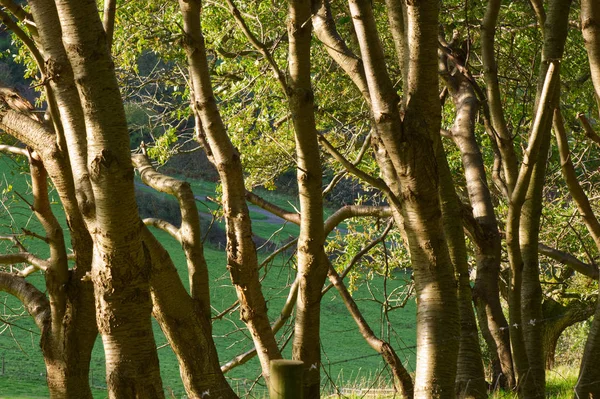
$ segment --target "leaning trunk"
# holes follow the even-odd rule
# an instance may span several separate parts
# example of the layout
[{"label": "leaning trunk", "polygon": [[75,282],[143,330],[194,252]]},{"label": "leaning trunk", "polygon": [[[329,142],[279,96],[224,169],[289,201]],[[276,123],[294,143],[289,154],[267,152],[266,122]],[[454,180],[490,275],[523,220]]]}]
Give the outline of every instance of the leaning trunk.
[{"label": "leaning trunk", "polygon": [[261,364],[263,376],[268,380],[270,360],[282,358],[269,322],[266,303],[262,293],[258,273],[258,263],[255,244],[252,240],[251,220],[245,198],[245,188],[240,155],[230,141],[218,110],[216,100],[212,90],[200,20],[201,2],[197,0],[180,0],[179,4],[183,15],[183,26],[186,34],[184,44],[188,58],[191,88],[194,94],[192,105],[196,119],[197,138],[203,145],[205,150],[218,171],[223,188],[223,208],[226,221],[227,243],[227,266],[240,303],[240,317],[251,333]]},{"label": "leaning trunk", "polygon": [[[539,267],[538,250],[540,222],[543,204],[543,189],[546,171],[547,160],[550,144],[552,121],[552,110],[547,117],[542,118],[539,128],[540,141],[540,149],[533,171],[521,215],[520,242],[523,261],[522,300],[522,316],[521,321],[529,366],[524,382],[528,398],[545,398],[545,372],[544,355],[541,345],[543,330],[543,318],[541,305],[542,297],[542,290],[539,278]],[[542,55],[542,64],[538,79],[538,108],[545,107],[552,109],[558,105],[559,95],[559,85],[554,86],[548,96],[546,104],[542,104],[540,100],[549,61],[562,58],[567,37],[571,0],[557,0],[549,2],[546,23],[544,27],[544,47]],[[559,67],[555,73],[559,75]]]}]

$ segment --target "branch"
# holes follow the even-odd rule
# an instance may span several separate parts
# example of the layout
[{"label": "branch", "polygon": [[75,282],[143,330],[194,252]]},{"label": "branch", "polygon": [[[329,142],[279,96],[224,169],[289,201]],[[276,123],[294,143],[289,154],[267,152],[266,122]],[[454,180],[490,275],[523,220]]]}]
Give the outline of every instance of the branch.
[{"label": "branch", "polygon": [[[353,165],[356,166],[361,163],[362,160],[367,151],[370,146],[370,141],[372,133],[369,132],[364,141],[359,152],[354,160]],[[323,191],[322,195],[325,197],[337,184],[348,172],[345,170],[335,175],[331,182],[329,184]]]},{"label": "branch", "polygon": [[62,228],[52,211],[48,194],[48,175],[42,162],[30,156],[29,163],[31,176],[33,201],[33,209],[37,218],[45,232],[50,252],[50,256],[48,260],[48,268],[45,279],[49,298],[52,318],[52,334],[60,334],[63,330],[63,319],[65,315],[67,304],[66,292],[64,288],[67,284],[69,279],[68,262],[66,247]]},{"label": "branch", "polygon": [[321,0],[313,2],[313,13],[312,20],[314,33],[321,42],[330,56],[344,71],[348,75],[355,85],[360,91],[363,97],[369,105],[371,101],[367,81],[362,60],[352,52],[337,31],[335,23],[333,19],[329,4],[329,0]]},{"label": "branch", "polygon": [[155,218],[144,218],[143,223],[147,226],[151,226],[159,229],[167,233],[172,236],[175,240],[179,241],[179,229],[175,226],[168,222],[161,219]]},{"label": "branch", "polygon": [[43,77],[45,74],[45,63],[44,59],[36,45],[32,39],[18,26],[6,12],[0,10],[0,19],[5,26],[14,33],[23,43],[29,50],[33,56],[36,62],[38,68]]},{"label": "branch", "polygon": [[390,206],[377,206],[355,205],[347,205],[340,208],[325,221],[325,235],[329,234],[338,225],[344,220],[349,218],[369,216],[383,218],[392,216],[392,212]]},{"label": "branch", "polygon": [[[340,274],[340,278],[344,279],[347,275],[363,256],[367,254],[370,250],[383,241],[387,236],[391,229],[394,224],[393,217],[388,223],[382,234],[371,242],[357,253],[350,261],[344,270]],[[330,283],[329,285],[325,287],[322,291],[322,296],[334,286]]]},{"label": "branch", "polygon": [[0,145],[0,152],[10,153],[12,154],[19,155],[27,157],[29,156],[29,152],[26,149],[8,145]]},{"label": "branch", "polygon": [[582,113],[579,113],[577,116],[581,123],[584,129],[586,136],[593,141],[598,144],[600,144],[600,135],[597,134],[591,125],[589,121],[586,116]]},{"label": "branch", "polygon": [[300,223],[300,214],[293,212],[289,212],[282,208],[265,200],[257,195],[249,191],[246,191],[246,200],[255,205],[289,222],[299,225]]},{"label": "branch", "polygon": [[587,228],[590,234],[594,240],[598,249],[600,249],[600,224],[595,216],[586,194],[579,183],[573,164],[570,158],[570,151],[568,145],[564,123],[560,110],[556,109],[554,112],[554,128],[558,146],[563,176],[566,182],[572,197],[575,202]]},{"label": "branch", "polygon": [[265,57],[284,92],[287,94],[289,90],[284,74],[280,69],[266,45],[260,41],[256,37],[251,31],[240,12],[232,0],[226,0],[229,7],[230,11],[236,22],[244,34],[251,44],[253,46]]},{"label": "branch", "polygon": [[12,265],[22,263],[26,263],[33,266],[38,270],[47,271],[50,266],[50,261],[39,258],[29,252],[18,252],[16,253],[8,254],[4,254],[0,255],[0,264],[7,265]]},{"label": "branch", "polygon": [[[19,21],[27,24],[29,29],[35,29],[35,23],[33,22],[33,18],[31,14],[27,12],[19,5],[12,0],[0,0],[0,5],[4,6],[8,10],[16,17]],[[34,34],[34,32],[31,33]]]},{"label": "branch", "polygon": [[340,153],[333,146],[323,135],[318,135],[318,140],[330,154],[333,157],[345,167],[347,171],[383,192],[390,201],[398,206],[399,210],[401,207],[400,200],[396,197],[382,179],[372,177],[367,173],[361,170],[349,161]]},{"label": "branch", "polygon": [[577,272],[597,281],[600,276],[599,270],[596,265],[584,263],[572,255],[568,253],[550,247],[541,243],[537,245],[539,253],[555,260],[571,268]]},{"label": "branch", "polygon": [[329,264],[328,277],[330,281],[337,289],[348,311],[358,327],[359,331],[367,343],[377,352],[382,355],[383,359],[390,367],[395,377],[395,385],[403,397],[413,397],[413,384],[412,379],[400,360],[396,353],[389,343],[377,337],[363,316],[340,276],[335,270],[331,264]]},{"label": "branch", "polygon": [[[297,295],[299,283],[299,279],[297,277],[290,289],[287,299],[282,309],[278,318],[273,322],[271,327],[274,335],[285,325],[285,323],[290,317],[297,300]],[[235,357],[221,366],[221,372],[226,373],[234,368],[243,364],[253,358],[256,354],[256,349],[254,348]]]},{"label": "branch", "polygon": [[105,0],[104,5],[103,26],[106,33],[107,46],[110,50],[112,48],[113,40],[114,29],[116,10],[116,0]]},{"label": "branch", "polygon": [[542,0],[530,0],[530,3],[537,17],[539,26],[542,27],[542,31],[543,33],[543,28],[546,21],[546,14],[544,9],[543,2]]},{"label": "branch", "polygon": [[40,330],[44,331],[46,325],[50,320],[50,305],[48,300],[45,295],[34,286],[28,282],[23,278],[10,273],[0,272],[0,291],[6,292],[14,296],[22,302]]},{"label": "branch", "polygon": [[548,107],[549,101],[555,82],[558,78],[558,74],[556,70],[556,61],[552,61],[549,66],[541,93],[539,102],[527,148],[523,155],[522,166],[520,170],[514,190],[511,196],[511,203],[518,207],[520,212],[520,208],[525,200],[526,193],[529,188],[529,183],[537,158],[542,137],[540,133],[541,128],[544,119],[552,117],[552,110]]},{"label": "branch", "polygon": [[139,172],[143,182],[158,191],[172,195],[178,200],[182,221],[179,229],[169,223],[151,218],[153,226],[160,228],[172,235],[181,244],[186,257],[191,296],[200,301],[206,315],[210,315],[210,299],[208,275],[208,270],[205,258],[200,227],[200,219],[194,194],[189,183],[174,178],[157,172],[144,154],[132,155],[132,161]]},{"label": "branch", "polygon": [[38,121],[34,120],[25,114],[13,110],[9,110],[4,113],[0,112],[0,128],[40,154],[47,154],[58,150],[54,134]]}]

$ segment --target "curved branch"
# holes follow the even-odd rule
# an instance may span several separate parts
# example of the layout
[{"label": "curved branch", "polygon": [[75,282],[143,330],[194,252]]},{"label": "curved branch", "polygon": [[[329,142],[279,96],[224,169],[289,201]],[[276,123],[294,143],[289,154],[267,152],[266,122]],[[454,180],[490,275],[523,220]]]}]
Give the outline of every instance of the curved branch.
[{"label": "curved branch", "polygon": [[179,229],[170,223],[164,220],[156,218],[144,218],[143,223],[147,226],[151,226],[159,229],[171,235],[174,239],[179,240]]},{"label": "curved branch", "polygon": [[23,278],[16,275],[4,272],[0,272],[0,291],[6,292],[14,296],[22,302],[40,330],[44,330],[46,325],[50,320],[50,305],[48,300],[44,294],[34,286],[28,282]]},{"label": "curved branch", "polygon": [[598,281],[600,274],[597,266],[592,264],[588,264],[581,261],[572,255],[567,253],[540,243],[538,246],[538,251],[539,253],[555,260],[571,268],[577,272]]},{"label": "curved branch", "polygon": [[210,315],[210,299],[208,270],[205,258],[200,227],[200,219],[194,194],[189,183],[167,176],[156,171],[145,154],[132,155],[133,163],[138,170],[143,182],[158,191],[172,195],[178,200],[182,221],[179,230],[174,226],[162,221],[155,226],[164,229],[180,242],[185,253],[188,269],[188,275],[190,286],[190,291],[193,298],[199,300],[206,315]]},{"label": "curved branch", "polygon": [[291,223],[299,225],[300,223],[300,214],[293,212],[289,212],[282,208],[265,200],[259,196],[249,191],[246,191],[246,200],[255,205]]},{"label": "curved branch", "polygon": [[383,218],[392,216],[392,212],[390,206],[377,206],[355,205],[347,205],[340,208],[325,221],[325,234],[329,234],[339,224],[346,219],[356,217],[364,217],[369,216]]}]

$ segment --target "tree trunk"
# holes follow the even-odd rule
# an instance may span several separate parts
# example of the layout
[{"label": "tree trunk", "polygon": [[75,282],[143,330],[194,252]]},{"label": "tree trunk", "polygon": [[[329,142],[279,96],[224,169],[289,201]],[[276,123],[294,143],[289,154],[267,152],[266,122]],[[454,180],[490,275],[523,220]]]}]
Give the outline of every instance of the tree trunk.
[{"label": "tree trunk", "polygon": [[301,219],[297,253],[299,282],[293,350],[293,359],[304,361],[304,397],[309,398],[320,398],[320,310],[321,292],[327,274],[328,263],[323,247],[325,239],[323,223],[322,172],[314,113],[314,96],[311,85],[311,64],[310,57],[312,28],[311,19],[311,2],[307,0],[289,0],[288,34],[289,40],[289,83],[288,98],[295,131],[297,162],[297,179],[299,192]]},{"label": "tree trunk", "polygon": [[[575,388],[575,392],[578,397],[584,397],[595,398],[600,397],[600,368],[597,361],[600,357],[600,298],[599,300],[586,344],[583,357],[581,363],[578,382]],[[590,0],[582,0],[581,5],[582,30],[589,58],[591,73],[597,97],[600,98],[600,7],[596,1]]]},{"label": "tree trunk", "polygon": [[557,302],[550,298],[546,298],[542,306],[543,312],[543,316],[545,320],[543,331],[543,350],[546,369],[550,370],[554,367],[555,357],[555,351],[559,338],[565,329],[577,323],[587,320],[593,315],[596,308],[596,302],[589,303],[585,301],[574,300],[564,305]]},{"label": "tree trunk", "polygon": [[217,351],[211,333],[210,317],[204,313],[202,303],[195,301],[187,294],[169,254],[148,230],[144,228],[143,239],[149,251],[152,261],[152,272],[150,281],[153,304],[153,314],[160,325],[171,347],[178,359],[180,367],[180,374],[188,396],[200,398],[206,392],[218,392],[219,397],[228,398],[233,398],[237,397],[225,379],[220,367]]},{"label": "tree trunk", "polygon": [[458,284],[457,294],[460,320],[460,329],[459,348],[457,364],[456,386],[455,390],[457,398],[487,398],[487,390],[475,316],[473,309],[467,252],[462,223],[462,210],[460,202],[456,194],[451,174],[444,151],[440,141],[437,154],[440,182],[440,199],[445,231],[451,257]]},{"label": "tree trunk", "polygon": [[138,216],[134,193],[133,172],[129,151],[129,138],[125,116],[111,58],[106,45],[105,35],[94,0],[75,2],[63,0],[56,2],[66,52],[73,71],[86,123],[88,168],[95,201],[94,213],[85,218],[94,242],[94,253],[92,263],[92,279],[94,286],[98,329],[102,336],[105,351],[109,397],[135,397],[164,398],[151,322],[151,303],[149,287],[150,261],[141,240],[142,225]]},{"label": "tree trunk", "polygon": [[[523,261],[522,302],[522,317],[521,321],[526,348],[529,367],[527,373],[525,383],[526,396],[533,398],[545,398],[545,368],[543,351],[541,345],[543,329],[543,318],[541,305],[542,297],[542,291],[539,279],[539,267],[538,250],[540,222],[543,204],[543,189],[546,172],[547,159],[550,146],[552,120],[551,116],[542,118],[538,133],[541,137],[539,154],[532,173],[531,179],[520,218],[521,222],[519,236]],[[552,109],[558,106],[560,88],[558,84],[551,89],[546,104],[542,104],[540,100],[549,61],[562,58],[567,37],[571,0],[555,0],[548,3],[547,17],[544,29],[544,46],[542,54],[542,64],[538,78],[538,93],[536,103],[541,107],[548,107]],[[560,69],[557,64],[557,77]]]},{"label": "tree trunk", "polygon": [[186,34],[184,45],[187,53],[193,94],[192,105],[196,118],[197,139],[204,145],[209,157],[217,168],[223,187],[223,207],[226,220],[227,241],[227,265],[240,302],[240,317],[251,333],[261,364],[264,378],[269,379],[269,360],[282,358],[269,322],[266,305],[258,275],[258,263],[255,245],[252,239],[251,221],[245,198],[245,189],[241,163],[239,154],[230,141],[219,113],[212,89],[200,21],[201,2],[197,0],[180,0],[179,4],[183,15],[184,29]]},{"label": "tree trunk", "polygon": [[352,18],[360,47],[370,94],[375,131],[373,143],[384,178],[390,187],[397,187],[396,196],[402,198],[401,217],[397,222],[405,228],[414,272],[417,298],[417,366],[415,384],[415,396],[425,398],[437,398],[455,391],[456,363],[458,351],[459,320],[454,273],[443,230],[438,192],[439,177],[435,162],[433,138],[439,136],[440,120],[440,105],[438,95],[437,35],[439,5],[437,1],[414,2],[407,7],[409,24],[416,27],[409,32],[410,63],[407,86],[409,99],[403,124],[400,118],[397,95],[387,73],[382,48],[377,33],[370,2],[365,0],[350,0]]}]

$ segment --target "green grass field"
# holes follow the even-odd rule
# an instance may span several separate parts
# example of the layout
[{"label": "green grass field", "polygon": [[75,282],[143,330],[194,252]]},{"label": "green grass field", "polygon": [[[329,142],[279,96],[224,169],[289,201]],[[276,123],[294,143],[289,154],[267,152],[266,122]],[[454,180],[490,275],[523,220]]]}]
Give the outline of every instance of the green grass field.
[{"label": "green grass field", "polygon": [[[3,294],[0,298],[0,317],[12,324],[0,323],[0,362],[0,394],[0,398],[35,398],[48,396],[44,375],[45,369],[39,346],[39,333],[16,299]],[[324,296],[322,303],[322,329],[321,340],[324,368],[322,373],[324,385],[352,386],[362,381],[371,380],[383,370],[383,361],[363,340],[334,289]],[[365,284],[353,294],[375,333],[387,335],[410,371],[414,368],[415,342],[415,303],[410,301],[404,309],[396,310],[388,315],[388,320],[384,319],[378,303],[372,300],[372,295],[382,300],[383,280],[373,279],[369,290]],[[15,232],[24,224],[29,230],[39,231],[39,226],[27,206],[15,193],[29,199],[28,177],[17,172],[13,161],[4,156],[0,156],[0,191],[3,197],[2,204],[11,209],[11,215],[0,209],[0,234]],[[290,253],[279,256],[261,272],[264,295],[267,299],[270,317],[275,320],[287,295],[287,286],[293,281],[294,271],[288,262]],[[229,316],[214,322],[214,337],[222,363],[253,347],[235,311]],[[210,274],[212,302],[215,315],[226,309],[237,299],[225,266],[225,254],[216,248],[206,247],[206,256]],[[159,327],[155,324],[155,332],[164,386],[168,396],[180,398],[184,394],[176,359]],[[260,373],[258,361],[254,359],[227,374],[233,387],[241,393],[247,393]],[[99,339],[93,351],[90,379],[96,398],[106,397],[104,365],[102,345]],[[186,286],[187,281],[185,261],[179,244],[163,232],[154,231],[172,257]],[[253,231],[265,240],[283,226],[265,222],[266,216],[253,214]],[[193,191],[200,196],[215,196],[215,184],[205,182],[192,182]],[[280,242],[298,233],[298,227],[286,223],[275,241]],[[25,244],[32,251],[46,257],[45,244],[39,240],[26,240]],[[292,211],[291,200],[273,193],[266,193],[269,200]],[[399,272],[395,279],[388,281],[387,290],[403,285],[408,276]],[[44,279],[39,272],[29,278],[38,288],[43,289]],[[57,218],[64,221],[64,216],[55,194],[52,194]],[[260,384],[252,389],[251,395],[262,397],[267,393]],[[291,330],[288,325],[279,336],[283,343]],[[283,350],[286,357],[291,357],[291,342]]]}]

